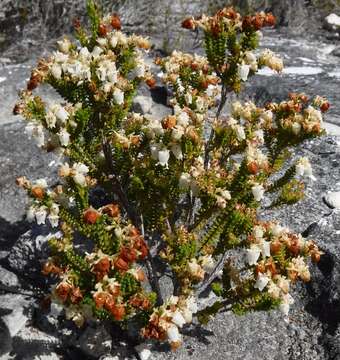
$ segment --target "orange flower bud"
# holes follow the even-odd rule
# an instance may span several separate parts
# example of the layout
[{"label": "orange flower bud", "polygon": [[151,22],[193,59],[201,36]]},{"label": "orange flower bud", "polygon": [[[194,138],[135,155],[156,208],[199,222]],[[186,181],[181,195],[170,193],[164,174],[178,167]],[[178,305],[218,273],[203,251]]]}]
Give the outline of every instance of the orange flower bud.
[{"label": "orange flower bud", "polygon": [[154,78],[150,78],[146,80],[146,83],[151,89],[154,88],[156,84],[156,80]]},{"label": "orange flower bud", "polygon": [[109,216],[113,218],[119,217],[120,213],[119,206],[116,204],[107,204],[102,210],[103,213],[108,215]]},{"label": "orange flower bud", "polygon": [[27,85],[27,90],[31,91],[38,87],[42,79],[42,78],[39,74],[33,73]]},{"label": "orange flower bud", "polygon": [[118,304],[111,308],[111,312],[116,321],[121,321],[123,318],[126,312],[125,310],[125,306],[122,304]]},{"label": "orange flower bud", "polygon": [[111,267],[111,263],[108,257],[102,257],[98,262],[94,264],[94,271],[102,273],[108,273]]},{"label": "orange flower bud", "polygon": [[93,296],[96,306],[96,308],[102,308],[106,302],[109,296],[109,294],[105,292],[96,292]]},{"label": "orange flower bud", "polygon": [[177,122],[177,120],[175,116],[169,116],[165,118],[162,123],[162,127],[165,129],[171,129],[175,127]]},{"label": "orange flower bud", "polygon": [[98,28],[98,32],[100,36],[105,37],[107,34],[108,30],[105,24],[100,24]]},{"label": "orange flower bud", "polygon": [[24,108],[24,106],[23,105],[18,103],[18,104],[15,105],[13,109],[13,114],[16,115],[21,114]]},{"label": "orange flower bud", "polygon": [[321,257],[321,253],[318,251],[313,251],[311,254],[311,258],[314,263],[318,263],[319,262]]},{"label": "orange flower bud", "polygon": [[138,229],[135,227],[133,227],[130,229],[129,236],[134,237],[139,235],[140,234]]},{"label": "orange flower bud", "polygon": [[273,241],[275,242],[271,242],[270,247],[270,251],[272,255],[273,253],[273,255],[278,253],[281,249],[282,245],[280,241]]},{"label": "orange flower bud", "polygon": [[322,112],[326,112],[328,111],[330,107],[330,103],[327,101],[325,101],[321,106],[320,108]]},{"label": "orange flower bud", "polygon": [[182,27],[183,28],[191,30],[194,30],[196,27],[195,23],[193,18],[188,18],[184,20],[183,21],[181,25]]},{"label": "orange flower bud", "polygon": [[78,31],[79,30],[81,26],[81,22],[79,18],[75,18],[73,21],[73,27],[76,28],[74,29]]},{"label": "orange flower bud", "polygon": [[67,299],[69,294],[70,294],[72,287],[71,285],[66,282],[60,282],[55,289],[57,296],[62,300],[60,301],[65,302]]},{"label": "orange flower bud", "polygon": [[45,194],[45,190],[42,187],[38,186],[34,186],[31,190],[31,192],[34,197],[38,199],[43,199]]},{"label": "orange flower bud", "polygon": [[85,223],[90,224],[95,224],[100,217],[100,213],[96,210],[92,208],[88,208],[88,209],[84,211],[83,215],[83,219]]},{"label": "orange flower bud", "polygon": [[73,288],[70,295],[70,299],[73,304],[76,304],[80,302],[83,298],[83,296],[79,287],[75,287],[77,288]]},{"label": "orange flower bud", "polygon": [[113,14],[111,17],[111,24],[112,28],[116,30],[120,30],[121,28],[121,21],[119,16],[117,15],[119,14]]},{"label": "orange flower bud", "polygon": [[267,13],[264,20],[266,26],[275,26],[276,22],[276,17],[271,13]]},{"label": "orange flower bud", "polygon": [[252,24],[256,30],[260,30],[264,25],[264,21],[263,17],[259,14],[256,14],[252,21]]},{"label": "orange flower bud", "polygon": [[256,175],[258,173],[259,169],[259,168],[255,161],[253,161],[247,165],[248,172],[251,174]]},{"label": "orange flower bud", "polygon": [[114,266],[114,267],[122,271],[127,271],[129,269],[129,265],[128,264],[124,259],[120,258],[119,258],[115,261]]},{"label": "orange flower bud", "polygon": [[131,248],[124,247],[121,249],[120,256],[123,260],[124,260],[129,263],[130,262],[134,262],[137,258],[137,253],[135,249]]},{"label": "orange flower bud", "polygon": [[140,267],[136,272],[136,279],[137,281],[142,282],[146,280],[146,277],[144,272]]}]

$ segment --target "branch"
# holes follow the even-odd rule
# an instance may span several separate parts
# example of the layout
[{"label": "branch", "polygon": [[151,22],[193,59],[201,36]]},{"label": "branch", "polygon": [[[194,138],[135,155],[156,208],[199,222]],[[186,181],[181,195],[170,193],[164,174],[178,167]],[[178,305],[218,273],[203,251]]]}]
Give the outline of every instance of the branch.
[{"label": "branch", "polygon": [[117,195],[122,206],[124,208],[133,224],[137,227],[139,227],[139,220],[135,211],[129,202],[127,197],[119,180],[115,174],[113,162],[112,151],[111,146],[107,140],[104,140],[102,146],[108,168],[110,173],[109,177],[112,181],[114,193]]},{"label": "branch", "polygon": [[[216,114],[215,118],[218,119],[222,111],[227,99],[227,96],[228,90],[224,83],[223,82],[222,86],[220,103],[218,108]],[[204,164],[204,168],[207,169],[209,161],[209,154],[211,150],[211,144],[213,140],[214,136],[214,130],[212,127],[210,134],[209,139],[206,145],[205,149]]]}]

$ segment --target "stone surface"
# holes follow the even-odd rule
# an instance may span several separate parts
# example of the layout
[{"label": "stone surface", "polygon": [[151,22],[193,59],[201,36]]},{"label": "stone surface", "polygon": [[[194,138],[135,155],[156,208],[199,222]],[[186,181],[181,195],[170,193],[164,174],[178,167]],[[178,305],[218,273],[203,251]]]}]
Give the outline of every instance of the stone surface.
[{"label": "stone surface", "polygon": [[[47,240],[46,233],[49,231],[40,227],[36,227],[20,236],[12,248],[7,259],[8,264],[11,269],[22,276],[37,280],[40,278],[45,279],[41,274],[41,262],[48,257],[49,250]],[[44,233],[46,235],[40,235]]]},{"label": "stone surface", "polygon": [[152,100],[151,96],[147,96],[139,95],[134,98],[132,106],[132,110],[135,112],[141,113],[142,114],[146,114],[150,113],[152,105]]},{"label": "stone surface", "polygon": [[32,298],[19,294],[14,294],[8,293],[6,294],[0,294],[0,309],[7,310],[6,315],[2,315],[2,321],[6,326],[11,336],[14,337],[25,325],[29,319],[29,316],[32,311],[32,304],[33,306]]},{"label": "stone surface", "polygon": [[[303,143],[293,157],[309,156],[317,181],[308,183],[307,197],[299,204],[262,213],[264,218],[278,218],[282,223],[315,239],[325,253],[319,265],[312,267],[312,282],[306,285],[299,285],[293,294],[296,302],[287,322],[279,312],[254,313],[239,317],[229,312],[221,313],[205,327],[194,325],[185,330],[185,341],[183,347],[173,354],[165,345],[153,348],[152,359],[219,359],[321,360],[340,359],[340,211],[331,211],[322,200],[329,192],[340,192],[340,157],[339,140],[331,136]],[[24,123],[19,123],[11,114],[17,91],[23,87],[36,57],[51,46],[43,41],[60,35],[64,30],[69,30],[69,17],[81,14],[84,2],[52,0],[48,2],[26,1],[20,16],[19,8],[24,2],[5,0],[0,5],[0,31],[5,33],[1,47],[5,50],[0,61],[0,207],[0,265],[0,283],[11,289],[39,283],[45,285],[40,277],[40,263],[48,254],[46,247],[36,236],[49,230],[40,228],[27,232],[28,224],[22,221],[26,200],[24,193],[15,186],[14,179],[20,175],[53,178],[54,169],[47,166],[55,158],[40,151],[23,133]],[[88,358],[115,359],[134,358],[132,345],[112,343],[111,333],[104,328],[79,330],[68,322],[45,313],[39,308],[32,314],[35,301],[30,297],[1,290],[0,295],[0,358],[13,349],[13,357],[20,359],[83,359]],[[340,100],[338,94],[340,78],[340,64],[335,52],[334,33],[330,43],[322,38],[297,37],[288,39],[284,32],[266,31],[262,47],[274,50],[283,56],[287,68],[281,77],[266,70],[253,78],[246,89],[246,97],[264,103],[273,97],[276,102],[284,99],[291,90],[327,96],[331,102],[331,110],[326,119],[331,133],[339,135],[340,115]],[[126,0],[115,2],[114,6],[123,14],[123,20],[129,29],[154,35],[155,50],[163,54],[171,50],[174,45],[192,49],[190,36],[181,30],[172,30],[187,13],[206,11],[209,6],[219,6],[219,2],[195,0],[191,2],[175,1],[164,7],[164,1],[153,2]],[[256,2],[277,13],[281,24],[290,24],[292,19],[307,13],[304,2],[295,0],[267,1]],[[167,93],[158,78],[158,87],[151,91],[152,103],[148,116],[161,117],[171,112],[167,105]],[[51,102],[57,96],[46,88],[41,94]],[[144,88],[139,91],[140,97],[149,96],[150,90]],[[256,1],[244,0],[242,6],[254,6]],[[163,287],[170,294],[169,284],[164,278]],[[19,40],[13,43],[13,36]],[[19,41],[24,33],[26,38]]]},{"label": "stone surface", "polygon": [[0,266],[0,290],[5,290],[17,288],[20,284],[20,283],[17,276],[15,274]]},{"label": "stone surface", "polygon": [[104,326],[98,326],[96,327],[87,327],[81,335],[79,339],[79,346],[83,353],[91,357],[97,358],[111,351],[112,345],[112,338]]}]

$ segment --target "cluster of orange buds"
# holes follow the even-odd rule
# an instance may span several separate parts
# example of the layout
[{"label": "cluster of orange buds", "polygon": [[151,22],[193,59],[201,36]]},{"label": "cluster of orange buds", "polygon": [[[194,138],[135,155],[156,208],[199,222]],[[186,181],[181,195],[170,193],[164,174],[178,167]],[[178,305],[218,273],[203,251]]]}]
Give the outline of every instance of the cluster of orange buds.
[{"label": "cluster of orange buds", "polygon": [[137,294],[135,295],[129,299],[129,304],[134,307],[140,309],[146,310],[150,308],[151,307],[151,303],[149,299],[143,295],[141,294]]},{"label": "cluster of orange buds", "polygon": [[123,246],[121,249],[119,254],[117,258],[114,262],[114,267],[124,272],[129,270],[130,264],[138,260],[144,260],[148,253],[148,248],[142,236],[140,235],[138,230],[134,226],[130,231],[128,235],[130,239],[132,245],[128,246]]},{"label": "cluster of orange buds", "polygon": [[118,205],[111,203],[113,204],[108,204],[97,210],[92,207],[90,207],[83,212],[83,221],[87,224],[93,225],[94,224],[99,220],[102,215],[103,214],[104,214],[112,218],[118,218],[120,215],[120,210]]},{"label": "cluster of orange buds", "polygon": [[145,338],[148,339],[153,339],[163,341],[165,341],[167,337],[166,331],[159,325],[160,320],[161,320],[159,315],[153,314],[149,321],[148,325],[142,329],[141,335]]},{"label": "cluster of orange buds", "polygon": [[118,293],[115,294],[104,291],[99,291],[95,293],[94,293],[93,297],[95,302],[96,308],[100,309],[103,308],[110,312],[116,321],[120,321],[122,320],[126,313],[126,309],[124,304],[123,303],[119,303],[117,300]]},{"label": "cluster of orange buds", "polygon": [[242,21],[242,28],[244,31],[251,30],[260,30],[264,27],[270,27],[275,26],[276,22],[276,18],[275,17],[272,13],[267,13],[261,12],[259,13],[258,13],[253,16],[245,16]]},{"label": "cluster of orange buds", "polygon": [[55,264],[51,259],[43,264],[42,270],[42,274],[46,276],[52,274],[61,274],[63,271],[60,267]]},{"label": "cluster of orange buds", "polygon": [[55,288],[55,293],[60,300],[64,303],[69,299],[72,304],[77,304],[83,299],[83,295],[79,287],[76,287],[70,283],[66,281],[61,281]]}]

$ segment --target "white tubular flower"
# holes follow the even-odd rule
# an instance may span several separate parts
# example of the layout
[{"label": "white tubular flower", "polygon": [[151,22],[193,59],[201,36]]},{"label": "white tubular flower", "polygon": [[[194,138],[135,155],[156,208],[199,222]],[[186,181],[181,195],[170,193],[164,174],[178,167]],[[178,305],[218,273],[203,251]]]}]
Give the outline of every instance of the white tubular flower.
[{"label": "white tubular flower", "polygon": [[174,144],[171,146],[171,150],[174,155],[175,156],[177,160],[181,160],[183,159],[183,155],[181,146],[178,144]]},{"label": "white tubular flower", "polygon": [[247,81],[250,70],[250,66],[249,65],[241,64],[243,65],[238,65],[238,74],[241,80],[245,82],[246,81]]},{"label": "white tubular flower", "polygon": [[246,139],[246,135],[244,129],[244,127],[240,125],[236,125],[235,128],[236,136],[238,140],[238,141],[242,141]]},{"label": "white tubular flower", "polygon": [[253,244],[249,249],[247,249],[246,257],[247,259],[247,263],[250,265],[255,265],[260,256],[261,252],[261,250],[257,245]]},{"label": "white tubular flower", "polygon": [[280,305],[279,306],[280,311],[286,316],[289,314],[290,306],[291,305],[294,303],[294,300],[290,294],[284,294],[282,298],[282,301]]},{"label": "white tubular flower", "polygon": [[53,64],[50,71],[51,71],[52,76],[56,79],[61,79],[62,74],[62,70],[61,66],[57,64]]},{"label": "white tubular flower", "polygon": [[190,121],[189,115],[184,111],[181,111],[177,116],[177,124],[184,127],[188,126],[188,125]]},{"label": "white tubular flower", "polygon": [[302,128],[301,124],[297,122],[293,122],[292,127],[292,132],[296,135],[297,135],[301,132],[301,128]]},{"label": "white tubular flower", "polygon": [[38,179],[36,180],[34,185],[45,189],[49,186],[48,185],[46,179],[42,178],[40,179]]},{"label": "white tubular flower", "polygon": [[167,334],[168,340],[170,343],[179,344],[182,342],[182,338],[177,326],[173,324],[167,330]]},{"label": "white tubular flower", "polygon": [[187,265],[187,270],[189,274],[195,278],[203,280],[205,274],[203,268],[198,264],[196,259],[191,259],[191,260]]},{"label": "white tubular flower", "polygon": [[150,145],[150,150],[152,159],[157,160],[158,160],[158,153],[160,149],[160,145],[158,144],[154,144]]},{"label": "white tubular flower", "polygon": [[206,255],[204,256],[200,256],[198,260],[200,263],[202,267],[205,272],[210,272],[214,269],[215,265],[215,262],[211,255]]},{"label": "white tubular flower", "polygon": [[168,162],[170,155],[170,151],[166,149],[164,150],[160,150],[158,153],[158,164],[162,166],[168,167]]},{"label": "white tubular flower", "polygon": [[115,48],[116,47],[118,42],[118,38],[115,34],[114,32],[109,40],[109,44],[110,44],[112,48]]},{"label": "white tubular flower", "polygon": [[58,227],[59,221],[59,216],[57,215],[49,214],[48,217],[47,217],[50,223],[53,228]]},{"label": "white tubular flower", "polygon": [[59,51],[60,51],[65,54],[69,53],[71,46],[72,45],[69,39],[65,38],[62,40],[57,41],[57,43]]},{"label": "white tubular flower", "polygon": [[95,46],[94,49],[93,49],[91,54],[94,59],[99,57],[102,54],[103,50],[101,47],[97,46]]},{"label": "white tubular flower", "polygon": [[284,230],[284,228],[278,224],[273,224],[271,228],[271,231],[274,236],[280,236]]},{"label": "white tubular flower", "polygon": [[198,312],[198,307],[197,302],[195,297],[191,296],[187,298],[186,303],[188,309],[194,314]]},{"label": "white tubular flower", "polygon": [[254,197],[256,201],[261,201],[263,199],[265,191],[262,185],[258,184],[257,184],[253,186],[251,190]]},{"label": "white tubular flower", "polygon": [[232,103],[232,114],[236,117],[240,116],[241,113],[243,109],[243,105],[238,101],[236,101]]},{"label": "white tubular flower", "polygon": [[56,110],[55,112],[56,118],[62,122],[64,124],[69,117],[69,113],[65,110],[65,108],[59,105]]},{"label": "white tubular flower", "polygon": [[54,128],[55,128],[57,119],[55,115],[52,111],[48,110],[46,115],[45,120],[47,124],[47,127],[51,129]]},{"label": "white tubular flower", "polygon": [[89,170],[87,166],[83,164],[79,163],[77,163],[73,165],[72,169],[74,173],[73,175],[73,179],[75,182],[76,183],[81,186],[85,186],[86,184],[86,176]]},{"label": "white tubular flower", "polygon": [[257,225],[253,227],[253,233],[254,237],[258,240],[262,240],[263,238],[264,232],[262,227]]},{"label": "white tubular flower", "polygon": [[310,178],[314,178],[312,172],[312,167],[310,163],[308,158],[304,157],[303,157],[301,158],[300,158],[296,165],[295,170],[296,168],[296,174],[299,176],[305,176]]},{"label": "white tubular flower", "polygon": [[47,214],[47,210],[46,206],[42,206],[37,209],[36,209],[35,213],[35,217],[38,225],[46,224],[45,223],[45,222]]},{"label": "white tubular flower", "polygon": [[116,88],[113,93],[114,100],[118,105],[122,105],[124,102],[124,92],[121,90],[117,88]]},{"label": "white tubular flower", "polygon": [[279,299],[280,297],[281,289],[271,280],[270,280],[267,286],[267,291],[270,296],[275,299]]},{"label": "white tubular flower", "polygon": [[36,209],[32,206],[28,208],[26,212],[26,218],[28,222],[32,223],[35,219],[35,213]]},{"label": "white tubular flower", "polygon": [[171,133],[171,138],[175,141],[179,141],[182,137],[184,133],[183,128],[181,127],[177,127],[176,125],[175,129],[174,127]]},{"label": "white tubular flower", "polygon": [[70,135],[67,131],[67,130],[63,128],[59,131],[58,135],[59,139],[61,145],[65,147],[69,145],[70,139]]},{"label": "white tubular flower", "polygon": [[260,290],[262,292],[265,287],[266,287],[269,282],[270,278],[266,275],[261,273],[259,273],[257,280],[254,286],[254,288],[256,288]]},{"label": "white tubular flower", "polygon": [[189,189],[191,181],[191,177],[190,174],[186,173],[182,173],[179,179],[179,185],[180,189],[186,190]]},{"label": "white tubular flower", "polygon": [[185,319],[179,310],[176,310],[172,315],[171,321],[172,321],[177,327],[182,328],[185,323],[186,323]]},{"label": "white tubular flower", "polygon": [[261,252],[263,257],[269,257],[271,256],[270,251],[270,246],[271,242],[269,241],[263,241],[261,245]]}]

